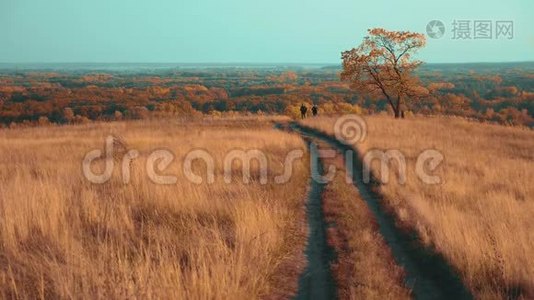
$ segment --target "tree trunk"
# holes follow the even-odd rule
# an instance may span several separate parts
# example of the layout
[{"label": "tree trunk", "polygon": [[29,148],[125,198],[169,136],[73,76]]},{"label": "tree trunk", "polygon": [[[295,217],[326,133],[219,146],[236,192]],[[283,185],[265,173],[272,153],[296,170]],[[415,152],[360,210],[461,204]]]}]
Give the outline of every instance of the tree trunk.
[{"label": "tree trunk", "polygon": [[401,109],[400,105],[401,103],[401,99],[399,95],[397,98],[395,107],[393,107],[395,114],[395,118],[400,118],[401,116]]}]

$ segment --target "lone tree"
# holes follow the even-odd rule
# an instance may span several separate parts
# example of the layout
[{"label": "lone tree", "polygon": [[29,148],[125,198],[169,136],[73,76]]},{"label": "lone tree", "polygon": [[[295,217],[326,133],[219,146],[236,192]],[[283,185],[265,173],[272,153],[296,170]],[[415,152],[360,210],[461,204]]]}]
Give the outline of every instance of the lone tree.
[{"label": "lone tree", "polygon": [[347,51],[342,52],[343,68],[340,80],[350,82],[352,88],[367,95],[376,96],[382,95],[386,98],[395,114],[395,119],[403,116],[403,107],[406,101],[411,101],[428,94],[428,90],[421,85],[419,80],[412,72],[423,62],[412,59],[412,54],[425,45],[426,40],[423,34],[401,31],[390,31],[380,28],[368,30],[369,35],[365,38],[360,46]]}]

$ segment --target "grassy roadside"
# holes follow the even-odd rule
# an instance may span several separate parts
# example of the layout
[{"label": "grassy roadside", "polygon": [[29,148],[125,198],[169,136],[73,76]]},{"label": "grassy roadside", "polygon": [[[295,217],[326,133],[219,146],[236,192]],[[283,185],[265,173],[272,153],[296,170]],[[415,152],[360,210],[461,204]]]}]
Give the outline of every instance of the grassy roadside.
[{"label": "grassy roadside", "polygon": [[[308,176],[308,167],[305,159],[294,161],[292,178],[287,184],[275,184],[271,177],[280,174],[288,149],[305,149],[300,137],[273,130],[269,121],[208,119],[189,122],[179,122],[172,120],[112,123],[8,130],[0,130],[0,298],[64,298],[229,299],[287,298],[297,291],[298,278],[304,263],[305,222],[304,205]],[[232,184],[223,182],[222,162],[224,157],[231,149],[263,149],[269,161],[269,182],[262,186],[258,181],[258,168],[253,164],[251,184],[242,183],[242,170],[238,164],[232,165]],[[107,135],[117,136],[114,177],[105,184],[92,184],[83,177],[80,166],[86,152],[93,149],[102,149]],[[178,176],[178,182],[170,185],[156,185],[147,177],[145,167],[148,155],[155,149],[170,149],[176,158],[162,174]],[[206,184],[206,167],[200,162],[193,164],[194,172],[203,176],[205,182],[198,184],[188,181],[182,174],[184,156],[192,149],[206,149],[216,160],[215,183]],[[121,155],[128,149],[137,149],[141,155],[131,164],[131,182],[124,185],[120,172]],[[96,162],[94,168],[97,173],[103,167]]]}]

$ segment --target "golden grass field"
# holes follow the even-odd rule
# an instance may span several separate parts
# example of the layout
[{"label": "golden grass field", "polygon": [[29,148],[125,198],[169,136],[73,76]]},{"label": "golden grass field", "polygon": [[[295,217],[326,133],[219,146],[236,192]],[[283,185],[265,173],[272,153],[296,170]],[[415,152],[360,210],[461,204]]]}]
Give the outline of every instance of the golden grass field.
[{"label": "golden grass field", "polygon": [[[398,149],[405,155],[407,167],[406,183],[402,186],[396,178],[396,172],[391,172],[389,183],[380,186],[381,193],[385,196],[386,204],[405,227],[416,230],[424,243],[440,252],[459,273],[477,299],[498,299],[521,293],[524,298],[534,297],[534,197],[534,130],[476,123],[457,118],[414,118],[399,120],[386,116],[366,116],[368,131],[366,140],[354,146],[362,154],[371,149]],[[419,154],[426,149],[436,149],[443,154],[444,160],[434,173],[442,178],[442,184],[425,185],[415,174],[415,163]],[[328,134],[333,134],[335,118],[311,118],[301,122],[307,126],[314,127]],[[372,164],[371,168],[376,177],[380,177],[378,162]]]},{"label": "golden grass field", "polygon": [[[305,144],[298,136],[274,130],[268,121],[256,118],[239,120],[159,121],[100,123],[86,125],[7,130],[0,130],[0,299],[64,298],[129,299],[133,298],[202,299],[242,299],[287,297],[296,292],[298,275],[304,264],[303,251],[306,233],[304,206],[308,176],[308,166],[305,159],[295,162],[291,181],[280,186],[271,180],[264,186],[257,182],[257,166],[253,166],[251,185],[242,183],[240,164],[233,164],[233,184],[225,184],[222,179],[222,156],[231,149],[264,149],[269,159],[270,177],[281,173],[287,149],[304,149]],[[108,183],[92,184],[83,177],[81,165],[85,153],[93,149],[103,149],[105,138],[110,134],[116,137],[115,174]],[[207,149],[217,161],[215,183],[197,185],[186,180],[181,172],[181,160],[188,151],[195,148]],[[177,175],[178,183],[170,185],[157,185],[147,178],[144,166],[147,156],[153,149],[170,149],[177,158],[164,173]],[[132,163],[131,183],[125,185],[119,172],[121,156],[128,149],[138,149],[142,155]],[[200,163],[193,166],[205,178],[205,167]]]},{"label": "golden grass field", "polygon": [[[293,162],[293,175],[286,184],[275,184],[274,177],[283,173],[286,154],[295,149],[307,150],[300,135],[273,129],[273,121],[286,122],[282,117],[251,117],[152,120],[0,130],[0,299],[75,298],[120,299],[131,298],[166,299],[285,299],[293,297],[298,289],[298,279],[307,263],[304,254],[307,233],[305,203],[309,186],[309,154]],[[532,130],[469,122],[458,118],[414,118],[399,120],[384,116],[367,116],[368,138],[356,147],[362,154],[371,149],[399,149],[407,159],[407,182],[402,186],[391,171],[389,184],[379,186],[388,207],[404,227],[416,230],[423,242],[443,254],[478,299],[500,299],[520,292],[524,298],[534,297],[534,210],[532,179],[534,175],[534,134]],[[345,182],[340,157],[323,162],[336,165],[338,170],[335,180],[326,185],[322,199],[326,222],[332,224],[328,232],[329,243],[337,253],[332,268],[340,299],[407,299],[412,293],[404,287],[402,269],[398,267],[377,228],[376,221],[354,186]],[[268,156],[268,184],[260,184],[260,165],[252,163],[251,184],[243,183],[241,164],[232,164],[232,182],[228,184],[223,181],[223,162],[226,154],[235,149],[258,149]],[[114,174],[105,184],[92,184],[83,175],[82,162],[86,153],[95,149],[103,150],[107,136],[114,136]],[[429,148],[439,150],[446,157],[435,173],[442,178],[442,184],[428,185],[420,181],[413,170],[419,152]],[[160,174],[177,176],[177,182],[169,185],[154,184],[144,167],[151,152],[168,149],[175,157],[169,167]],[[215,183],[207,184],[207,169],[201,161],[194,161],[193,170],[205,180],[199,184],[188,181],[183,171],[183,158],[193,149],[206,150],[215,160]],[[131,180],[124,184],[121,172],[122,158],[132,148],[141,153],[130,165]],[[335,117],[305,119],[304,124],[332,134]],[[104,167],[104,159],[95,162],[92,170],[98,174]],[[379,176],[379,164],[372,164],[373,173]]]}]

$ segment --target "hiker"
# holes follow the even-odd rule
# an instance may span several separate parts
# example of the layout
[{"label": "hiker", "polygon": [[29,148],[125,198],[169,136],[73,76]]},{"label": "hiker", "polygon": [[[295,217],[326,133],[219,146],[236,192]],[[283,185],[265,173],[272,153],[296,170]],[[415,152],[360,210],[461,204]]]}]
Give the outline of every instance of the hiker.
[{"label": "hiker", "polygon": [[307,108],[303,103],[300,108],[301,115],[301,119],[303,119],[306,117],[307,109]]},{"label": "hiker", "polygon": [[312,109],[312,114],[314,117],[317,116],[318,110],[317,104],[316,106],[315,104],[313,105],[311,111]]}]

